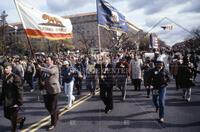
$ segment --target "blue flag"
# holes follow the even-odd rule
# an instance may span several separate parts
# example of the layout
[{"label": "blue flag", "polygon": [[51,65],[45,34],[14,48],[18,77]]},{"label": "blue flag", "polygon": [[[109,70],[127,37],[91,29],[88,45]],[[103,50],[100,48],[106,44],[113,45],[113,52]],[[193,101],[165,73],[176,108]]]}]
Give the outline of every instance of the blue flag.
[{"label": "blue flag", "polygon": [[120,31],[127,32],[128,30],[128,26],[124,16],[120,13],[119,14],[118,10],[108,3],[107,1],[103,0],[97,0],[97,18],[98,24],[103,27],[104,27],[109,30]]}]

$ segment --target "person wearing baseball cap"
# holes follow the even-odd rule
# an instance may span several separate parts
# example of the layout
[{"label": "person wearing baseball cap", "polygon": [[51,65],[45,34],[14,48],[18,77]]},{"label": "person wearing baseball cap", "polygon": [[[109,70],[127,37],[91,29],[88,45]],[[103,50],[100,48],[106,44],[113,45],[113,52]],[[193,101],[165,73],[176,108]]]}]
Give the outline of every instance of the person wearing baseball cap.
[{"label": "person wearing baseball cap", "polygon": [[68,61],[64,61],[63,64],[64,65],[69,65],[69,62]]},{"label": "person wearing baseball cap", "polygon": [[80,74],[80,72],[72,66],[70,66],[68,61],[64,61],[63,64],[64,65],[62,71],[61,70],[62,79],[62,83],[64,87],[64,91],[67,98],[68,96],[68,100],[67,107],[69,109],[71,108],[73,103],[75,100],[75,96],[73,94],[73,90],[75,78],[74,79],[75,74]]},{"label": "person wearing baseball cap", "polygon": [[[155,63],[155,68],[151,70],[150,76],[149,78],[151,87],[153,87],[152,91],[153,101],[154,105],[156,108],[156,112],[160,111],[159,112],[159,120],[162,124],[164,121],[164,112],[165,102],[166,88],[170,79],[169,78],[169,74],[167,70],[166,70],[164,66],[164,62],[160,59],[158,58]],[[158,98],[159,96],[159,100]]]}]

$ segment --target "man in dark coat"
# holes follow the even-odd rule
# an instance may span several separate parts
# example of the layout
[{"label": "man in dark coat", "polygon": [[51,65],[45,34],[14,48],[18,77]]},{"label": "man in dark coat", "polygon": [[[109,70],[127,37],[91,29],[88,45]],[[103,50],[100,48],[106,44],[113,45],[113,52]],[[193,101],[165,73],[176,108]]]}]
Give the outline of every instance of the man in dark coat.
[{"label": "man in dark coat", "polygon": [[105,111],[103,112],[107,113],[111,111],[112,109],[113,111],[113,87],[114,83],[112,82],[114,82],[113,75],[113,69],[112,64],[111,64],[107,62],[103,62],[103,64],[101,64],[99,72],[99,78],[100,92],[100,96],[102,100],[105,105]]},{"label": "man in dark coat", "polygon": [[18,113],[21,105],[22,105],[22,99],[23,91],[21,79],[19,76],[13,73],[12,72],[12,68],[11,64],[7,63],[4,66],[4,74],[2,88],[2,92],[0,98],[0,103],[3,104],[4,108],[4,114],[5,118],[9,119],[11,121],[12,127],[12,132],[15,132],[17,128],[17,123],[21,123],[20,124],[19,128],[22,129],[24,122],[26,118],[24,117],[19,117]]},{"label": "man in dark coat", "polygon": [[183,61],[183,62],[179,67],[179,68],[178,72],[177,77],[180,83],[180,88],[183,89],[183,99],[184,99],[188,102],[190,101],[191,97],[191,87],[195,84],[191,81],[193,80],[192,78],[194,74],[194,69],[193,65],[190,61],[188,56],[184,56]]},{"label": "man in dark coat", "polygon": [[[82,78],[80,78],[78,74],[75,74],[75,79],[74,84],[77,89],[77,95],[80,95],[81,94],[82,86]],[[83,70],[84,72],[83,67],[84,67],[80,61],[81,60],[77,60],[76,64],[73,66],[82,74],[83,74]]]},{"label": "man in dark coat", "polygon": [[144,85],[145,89],[146,87],[147,93],[147,98],[151,97],[150,96],[151,87],[150,86],[151,84],[149,83],[151,83],[149,79],[151,72],[152,68],[153,70],[154,65],[152,61],[151,61],[149,57],[147,58],[146,59],[146,60],[142,68],[143,69],[143,73]]}]

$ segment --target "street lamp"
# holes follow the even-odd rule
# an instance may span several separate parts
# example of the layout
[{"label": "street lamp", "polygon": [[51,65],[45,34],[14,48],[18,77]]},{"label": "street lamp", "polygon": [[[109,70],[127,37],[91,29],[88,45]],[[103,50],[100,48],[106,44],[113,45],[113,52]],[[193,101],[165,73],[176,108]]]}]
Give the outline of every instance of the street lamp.
[{"label": "street lamp", "polygon": [[14,44],[12,45],[17,45],[18,44],[17,41],[17,36],[18,26],[8,25],[8,27],[10,27],[14,29]]},{"label": "street lamp", "polygon": [[14,37],[15,42],[14,45],[18,45],[18,40],[17,42],[18,38],[17,40],[17,34],[18,26],[14,26],[15,32],[15,39]]},{"label": "street lamp", "polygon": [[0,17],[1,18],[2,26],[2,38],[3,48],[2,46],[3,50],[3,55],[5,55],[6,51],[5,37],[5,25],[7,24],[6,19],[7,15],[8,16],[5,11],[3,11]]}]

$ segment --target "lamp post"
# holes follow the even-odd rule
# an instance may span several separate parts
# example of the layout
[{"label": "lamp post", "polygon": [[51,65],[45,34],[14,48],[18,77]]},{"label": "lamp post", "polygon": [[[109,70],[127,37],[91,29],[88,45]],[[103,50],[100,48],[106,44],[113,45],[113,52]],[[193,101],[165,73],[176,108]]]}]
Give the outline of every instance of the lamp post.
[{"label": "lamp post", "polygon": [[[14,29],[14,43],[11,43],[12,44],[12,47],[18,47],[16,46],[18,44],[18,41],[17,41],[18,39],[17,39],[17,31],[18,31],[18,26],[8,25],[8,27],[10,27]],[[13,40],[11,35],[11,40]],[[12,41],[11,41],[12,42]]]},{"label": "lamp post", "polygon": [[7,24],[6,19],[7,15],[8,16],[5,11],[6,10],[4,10],[1,15],[0,18],[1,18],[2,26],[2,45],[3,43],[2,47],[3,51],[3,55],[5,55],[6,51],[6,47],[5,38],[5,25]]},{"label": "lamp post", "polygon": [[15,44],[19,43],[18,42],[17,40],[17,36],[18,26],[14,26],[15,32]]}]

